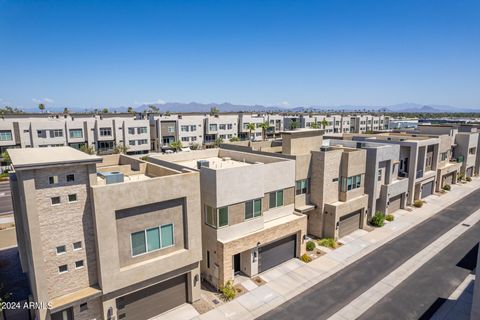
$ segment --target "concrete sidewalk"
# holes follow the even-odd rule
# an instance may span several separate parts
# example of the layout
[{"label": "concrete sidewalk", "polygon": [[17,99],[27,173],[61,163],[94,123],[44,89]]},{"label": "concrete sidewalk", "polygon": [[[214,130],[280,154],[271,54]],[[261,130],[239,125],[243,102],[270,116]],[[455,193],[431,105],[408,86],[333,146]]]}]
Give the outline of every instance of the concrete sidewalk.
[{"label": "concrete sidewalk", "polygon": [[[452,186],[452,190],[445,194],[429,196],[422,208],[416,208],[411,211],[405,210],[398,210],[395,214],[395,221],[389,222],[382,228],[377,228],[370,232],[360,230],[340,240],[345,245],[322,256],[308,264],[301,263],[297,268],[276,267],[259,276],[266,280],[267,284],[254,288],[236,299],[204,314],[196,316],[189,319],[253,319],[277,307],[286,301],[305,291],[311,287],[332,275],[386,243],[439,212],[446,207],[466,196],[480,187],[480,178],[473,178],[472,182]],[[168,318],[173,318],[171,313]]]}]

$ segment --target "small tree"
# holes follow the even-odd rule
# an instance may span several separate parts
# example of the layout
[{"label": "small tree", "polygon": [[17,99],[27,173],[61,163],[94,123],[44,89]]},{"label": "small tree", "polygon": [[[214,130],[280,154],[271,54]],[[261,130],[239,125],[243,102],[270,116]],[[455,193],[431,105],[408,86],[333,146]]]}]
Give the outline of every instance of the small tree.
[{"label": "small tree", "polygon": [[293,130],[297,128],[298,128],[298,123],[295,119],[292,119],[291,123],[290,121],[290,129]]},{"label": "small tree", "polygon": [[86,144],[85,144],[80,147],[80,151],[81,151],[87,154],[91,155],[95,154],[95,151],[93,147]]},{"label": "small tree", "polygon": [[42,103],[38,105],[39,110],[43,113],[46,107],[44,107],[46,106]]},{"label": "small tree", "polygon": [[231,138],[228,140],[231,142],[236,142],[240,140],[237,136],[235,136]]},{"label": "small tree", "polygon": [[156,113],[160,112],[159,111],[159,108],[155,105],[149,105],[148,108],[149,108],[149,112]]},{"label": "small tree", "polygon": [[170,147],[174,149],[176,150],[174,151],[179,151],[183,147],[181,141],[174,141],[170,143]]},{"label": "small tree", "polygon": [[224,141],[223,138],[219,137],[215,139],[214,144],[215,147],[219,147],[221,143],[225,142]]},{"label": "small tree", "polygon": [[115,148],[113,149],[113,153],[116,154],[126,154],[126,153],[128,149],[128,147],[123,144],[122,144],[115,146]]},{"label": "small tree", "polygon": [[266,139],[266,133],[267,131],[270,127],[269,123],[266,121],[260,124],[260,128],[262,129],[262,136],[265,141]]},{"label": "small tree", "polygon": [[65,106],[63,113],[65,114],[69,114],[70,112],[70,110],[66,107]]},{"label": "small tree", "polygon": [[219,111],[220,112],[218,108],[216,107],[212,107],[210,110],[210,114],[211,116],[218,115]]},{"label": "small tree", "polygon": [[312,123],[311,128],[314,129],[319,129],[319,124],[317,122],[313,122],[315,123]]},{"label": "small tree", "polygon": [[7,162],[5,163],[9,164],[11,163],[11,161],[8,151],[4,151],[1,155],[1,156],[3,160],[3,162]]},{"label": "small tree", "polygon": [[130,113],[134,114],[135,113],[132,107],[128,107],[127,110],[128,113]]},{"label": "small tree", "polygon": [[328,122],[325,118],[319,123],[322,125],[323,129],[325,129],[328,124]]},{"label": "small tree", "polygon": [[252,138],[252,131],[256,129],[254,128],[256,128],[254,123],[248,123],[246,127],[247,130],[249,130],[249,139],[251,142]]}]

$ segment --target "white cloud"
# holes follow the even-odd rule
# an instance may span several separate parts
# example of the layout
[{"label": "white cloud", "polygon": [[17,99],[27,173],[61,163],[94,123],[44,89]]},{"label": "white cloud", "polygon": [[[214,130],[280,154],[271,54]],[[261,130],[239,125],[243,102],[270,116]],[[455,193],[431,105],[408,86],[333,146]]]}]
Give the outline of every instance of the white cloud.
[{"label": "white cloud", "polygon": [[159,98],[154,101],[146,102],[142,102],[136,101],[135,100],[134,105],[139,105],[137,106],[144,105],[160,104],[161,105],[166,104],[166,100],[165,102],[164,100]]},{"label": "white cloud", "polygon": [[35,98],[32,98],[32,102],[37,103],[42,103],[44,104],[49,103],[53,103],[54,101],[53,99],[49,98],[43,98],[39,99]]},{"label": "white cloud", "polygon": [[283,101],[280,103],[281,105],[286,107],[290,105],[291,104],[287,101]]}]

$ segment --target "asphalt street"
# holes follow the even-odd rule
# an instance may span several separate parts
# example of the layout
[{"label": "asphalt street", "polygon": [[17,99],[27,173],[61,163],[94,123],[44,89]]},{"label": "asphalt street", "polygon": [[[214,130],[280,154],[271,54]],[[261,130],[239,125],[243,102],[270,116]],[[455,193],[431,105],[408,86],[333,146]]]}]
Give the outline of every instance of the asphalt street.
[{"label": "asphalt street", "polygon": [[11,214],[13,213],[12,201],[11,198],[10,185],[8,181],[4,182],[0,182],[0,215]]},{"label": "asphalt street", "polygon": [[[263,315],[259,319],[289,320],[294,319],[326,319],[335,313],[401,265],[450,229],[462,221],[471,214],[480,208],[480,189],[457,202],[444,209],[434,216],[430,218],[362,258],[275,309]],[[448,297],[453,289],[443,285],[439,291],[435,291],[432,295]],[[467,251],[457,253],[464,256],[471,248],[466,248],[472,243],[468,242],[459,246]],[[458,254],[446,256],[445,260],[458,261]],[[428,301],[422,308],[418,308],[419,312],[423,308],[431,308]],[[372,317],[368,319],[384,319],[377,317]],[[394,319],[404,319],[399,316]],[[447,254],[452,252],[448,249]],[[403,294],[408,295],[408,291]]]}]

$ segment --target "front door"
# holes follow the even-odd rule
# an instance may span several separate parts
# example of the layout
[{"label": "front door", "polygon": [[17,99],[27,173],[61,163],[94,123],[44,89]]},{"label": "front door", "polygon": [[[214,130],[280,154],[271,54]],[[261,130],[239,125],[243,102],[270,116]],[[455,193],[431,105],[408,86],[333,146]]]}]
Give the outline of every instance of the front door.
[{"label": "front door", "polygon": [[233,260],[234,264],[233,262],[234,268],[234,274],[236,274],[240,273],[241,269],[240,264],[240,253],[235,255],[234,255],[233,259],[234,261]]}]

